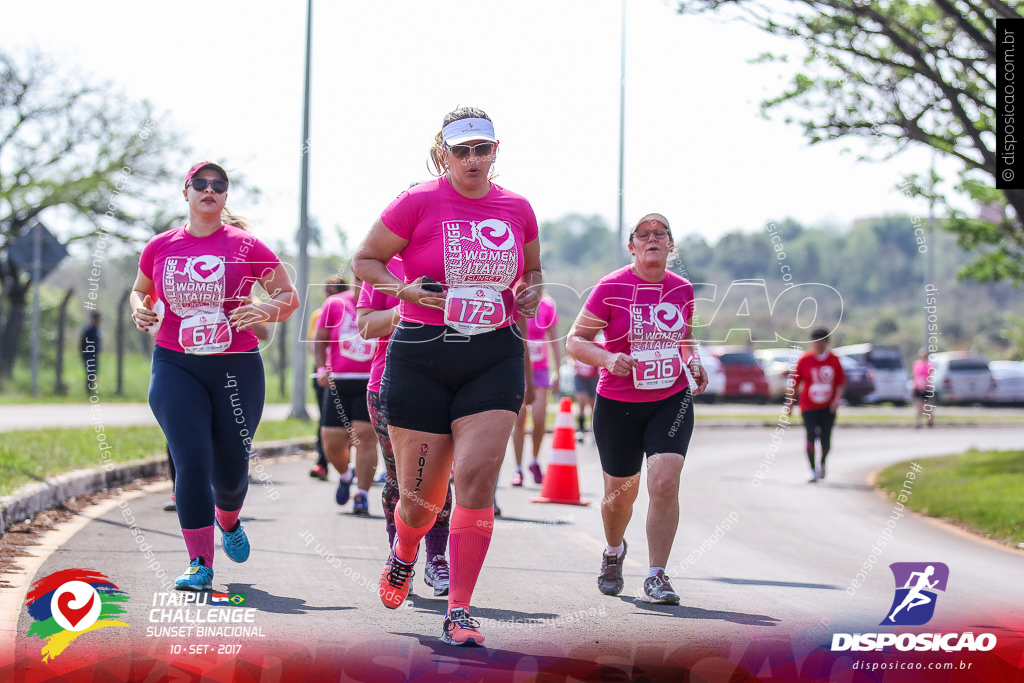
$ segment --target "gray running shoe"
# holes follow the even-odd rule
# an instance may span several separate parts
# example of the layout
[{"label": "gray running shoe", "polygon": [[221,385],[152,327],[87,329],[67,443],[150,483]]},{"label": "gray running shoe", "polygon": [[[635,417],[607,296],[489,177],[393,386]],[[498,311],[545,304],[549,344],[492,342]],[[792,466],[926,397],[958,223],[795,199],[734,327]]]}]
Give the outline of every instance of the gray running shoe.
[{"label": "gray running shoe", "polygon": [[437,555],[427,560],[424,575],[424,580],[427,585],[433,588],[435,597],[446,596],[449,592],[449,564],[446,558],[442,555]]},{"label": "gray running shoe", "polygon": [[642,601],[650,603],[669,604],[677,605],[680,601],[680,597],[673,589],[665,572],[660,569],[655,576],[647,578],[644,584],[644,594],[641,598]]},{"label": "gray running shoe", "polygon": [[623,551],[621,556],[616,556],[615,554],[604,551],[602,558],[601,570],[597,581],[600,592],[607,595],[617,595],[623,590],[624,584],[622,573],[622,563],[626,555],[627,546],[623,540]]}]

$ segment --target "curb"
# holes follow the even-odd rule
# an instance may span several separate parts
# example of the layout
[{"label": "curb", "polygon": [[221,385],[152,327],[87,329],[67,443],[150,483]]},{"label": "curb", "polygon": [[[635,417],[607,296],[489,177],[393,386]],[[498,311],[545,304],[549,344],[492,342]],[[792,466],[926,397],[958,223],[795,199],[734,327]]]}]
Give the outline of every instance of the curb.
[{"label": "curb", "polygon": [[[76,470],[49,478],[44,481],[23,486],[10,495],[0,498],[0,535],[4,534],[12,525],[33,517],[40,512],[57,507],[70,498],[96,493],[127,484],[135,480],[167,474],[167,454],[162,454],[115,465],[109,470],[102,468]],[[278,457],[293,454],[297,448],[310,449],[315,447],[315,440],[310,436],[280,441],[264,442],[253,447],[250,457],[258,459]]]}]

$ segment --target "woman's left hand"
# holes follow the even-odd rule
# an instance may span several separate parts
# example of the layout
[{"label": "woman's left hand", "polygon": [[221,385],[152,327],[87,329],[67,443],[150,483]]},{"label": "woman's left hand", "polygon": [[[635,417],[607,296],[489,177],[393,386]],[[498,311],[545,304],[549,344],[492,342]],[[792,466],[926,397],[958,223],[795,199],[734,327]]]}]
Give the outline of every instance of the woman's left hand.
[{"label": "woman's left hand", "polygon": [[540,296],[536,289],[524,287],[515,297],[518,313],[522,316],[528,318],[534,318],[537,314],[540,301]]},{"label": "woman's left hand", "polygon": [[242,305],[232,311],[229,317],[229,324],[238,331],[242,331],[262,322],[268,322],[270,319],[270,315],[260,307],[252,303],[252,299],[248,297],[241,297]]},{"label": "woman's left hand", "polygon": [[707,373],[698,359],[694,359],[688,366],[692,376],[697,386],[696,391],[692,392],[694,396],[701,394],[706,389],[708,382],[708,378]]}]

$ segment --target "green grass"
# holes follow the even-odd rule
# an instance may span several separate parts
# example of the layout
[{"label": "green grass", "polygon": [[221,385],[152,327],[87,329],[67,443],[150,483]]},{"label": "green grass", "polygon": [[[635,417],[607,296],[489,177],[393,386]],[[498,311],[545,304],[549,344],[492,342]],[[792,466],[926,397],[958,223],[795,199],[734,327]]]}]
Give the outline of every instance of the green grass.
[{"label": "green grass", "polygon": [[[906,504],[914,510],[926,515],[951,521],[985,537],[1013,545],[1024,542],[1024,498],[1020,495],[1024,487],[1024,451],[980,451],[972,449],[961,455],[933,458],[917,462],[923,469],[912,482],[912,492]],[[902,462],[883,470],[878,477],[878,485],[894,498],[902,489],[910,462]]]},{"label": "green grass", "polygon": [[[7,495],[25,484],[76,469],[101,467],[106,462],[126,462],[166,452],[163,434],[158,426],[112,427],[104,430],[105,441],[110,450],[102,451],[94,429],[47,429],[4,432],[0,437],[0,496]],[[261,423],[257,431],[255,441],[260,442],[313,436],[315,431],[314,423],[289,419]]]},{"label": "green grass", "polygon": [[[69,350],[65,354],[63,380],[67,388],[66,396],[55,393],[55,372],[53,368],[45,365],[40,368],[38,382],[39,396],[34,400],[31,395],[31,372],[29,363],[20,361],[15,364],[12,378],[3,382],[0,394],[0,404],[65,403],[82,403],[88,400],[85,387],[85,370],[78,353]],[[127,353],[124,359],[122,395],[116,395],[117,379],[117,362],[116,355],[113,351],[101,353],[99,361],[98,381],[103,402],[148,402],[148,396],[151,364],[150,356],[137,353]],[[285,395],[280,395],[281,379],[274,369],[277,357],[275,349],[273,354],[264,354],[266,381],[266,398],[268,402],[289,402],[291,393],[291,374],[288,370],[285,375]],[[307,402],[315,401],[311,385],[307,379]]]}]

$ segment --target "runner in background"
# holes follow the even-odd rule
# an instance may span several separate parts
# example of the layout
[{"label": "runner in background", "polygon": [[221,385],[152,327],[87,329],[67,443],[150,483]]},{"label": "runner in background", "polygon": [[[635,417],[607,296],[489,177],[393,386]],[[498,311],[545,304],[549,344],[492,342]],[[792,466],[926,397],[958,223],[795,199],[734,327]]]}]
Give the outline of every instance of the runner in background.
[{"label": "runner in background", "polygon": [[[379,392],[385,365],[388,343],[400,320],[398,307],[400,300],[370,286],[364,285],[361,290],[357,311],[360,335],[365,339],[378,339],[367,390],[367,405],[371,421],[381,448],[386,470],[382,498],[390,549],[394,545],[396,530],[395,511],[399,498],[399,489],[394,454],[388,429],[387,417],[382,405]],[[425,535],[426,560],[424,582],[433,589],[435,597],[448,595],[450,577],[447,551],[452,503],[452,488],[449,484],[444,504],[438,514],[433,526]],[[396,256],[388,265],[389,272],[400,280],[404,277],[401,258]]]},{"label": "runner in background", "polygon": [[[174,581],[176,589],[199,591],[212,588],[215,524],[221,531],[225,554],[236,563],[248,560],[251,546],[238,518],[248,487],[248,458],[265,402],[264,365],[258,349],[259,340],[251,328],[259,323],[285,321],[298,306],[299,298],[277,255],[245,229],[246,221],[229,213],[225,206],[229,181],[221,165],[203,161],[187,172],[183,193],[189,206],[189,222],[152,238],[144,247],[129,300],[137,330],[145,331],[159,320],[152,303],[157,298],[166,303],[153,354],[149,402],[167,440],[175,467],[176,508],[190,561],[187,570]],[[272,297],[257,305],[249,298],[255,281]]]},{"label": "runner in background", "polygon": [[[321,406],[321,434],[326,458],[340,473],[335,502],[345,505],[350,497],[350,486],[355,476],[358,488],[353,500],[353,515],[369,515],[368,495],[377,463],[377,441],[367,408],[366,391],[377,341],[359,337],[356,309],[356,302],[362,281],[355,277],[353,287],[327,298],[317,322],[315,350],[319,385],[325,389]],[[356,450],[356,466],[353,471],[349,466],[351,446]]]},{"label": "runner in background", "polygon": [[[605,493],[601,508],[607,544],[597,582],[600,592],[617,596],[625,586],[621,567],[627,551],[625,534],[639,490],[640,472],[646,455],[649,498],[647,525],[650,570],[644,583],[642,601],[676,604],[680,601],[665,572],[679,520],[679,481],[694,425],[691,390],[683,362],[688,366],[700,393],[707,385],[707,376],[701,364],[691,325],[694,312],[693,284],[665,268],[674,245],[668,221],[662,214],[647,214],[632,228],[627,246],[634,261],[597,281],[574,324],[567,341],[567,352],[580,362],[601,368],[593,421],[595,439],[604,474]],[[605,331],[606,340],[603,348],[594,341],[600,329]]]},{"label": "runner in background", "polygon": [[[532,403],[525,403],[519,413],[512,437],[516,466],[511,482],[511,486],[520,487],[524,484],[522,466],[526,424],[528,412],[532,419],[531,435],[532,447],[532,461],[529,468],[535,483],[542,484],[542,472],[539,462],[539,455],[546,429],[548,389],[557,386],[561,355],[558,342],[558,317],[554,300],[542,297],[536,317],[526,321],[527,345],[533,382],[534,394]],[[555,363],[553,377],[550,368],[550,357],[553,353]]]},{"label": "runner in background", "polygon": [[[839,358],[830,351],[829,332],[823,328],[817,328],[811,332],[812,349],[801,356],[791,377],[794,391],[799,393],[799,405],[806,432],[806,452],[810,467],[809,483],[815,483],[825,478],[825,462],[831,447],[831,436],[838,408],[845,390],[845,375]],[[821,442],[821,457],[817,466],[815,460],[816,440]]]},{"label": "runner in background", "polygon": [[[313,355],[313,374],[312,385],[314,390],[316,403],[320,417],[317,422],[316,437],[316,450],[318,455],[316,465],[310,471],[310,477],[324,481],[328,480],[328,462],[324,453],[320,423],[322,419],[322,412],[321,407],[323,403],[325,388],[321,386],[318,380],[315,346],[315,341],[317,322],[323,310],[323,305],[312,312],[307,338],[312,343],[310,349]],[[325,298],[343,292],[346,285],[345,280],[339,276],[330,276],[325,283]]]},{"label": "runner in background", "polygon": [[[528,200],[490,182],[498,145],[492,123],[483,111],[464,107],[448,114],[430,152],[440,178],[404,191],[383,212],[358,249],[353,270],[375,287],[385,287],[399,298],[401,320],[390,341],[380,393],[396,458],[400,498],[395,514],[396,540],[381,576],[380,595],[385,607],[398,608],[407,596],[421,538],[431,529],[443,504],[453,463],[456,502],[450,522],[451,574],[448,608],[441,639],[453,645],[481,644],[484,638],[468,609],[490,543],[494,517],[494,489],[511,431],[525,394],[524,342],[519,331],[510,329],[516,314],[532,317],[537,314],[541,269],[537,221]],[[390,273],[385,265],[401,253],[405,270],[404,282]]]},{"label": "runner in background", "polygon": [[[577,418],[578,423],[577,442],[582,443],[587,430],[585,416],[586,411],[589,406],[592,421],[594,404],[597,396],[597,389],[600,369],[574,359],[574,367],[575,371],[574,386],[578,411]],[[603,331],[599,331],[593,342],[603,348],[604,335]]]},{"label": "runner in background", "polygon": [[933,377],[935,370],[934,366],[930,361],[930,355],[925,347],[919,350],[919,356],[913,365],[913,393],[916,407],[915,420],[915,428],[920,428],[922,416],[927,422],[928,427],[934,427],[934,404],[929,402],[929,398],[934,399]]}]

